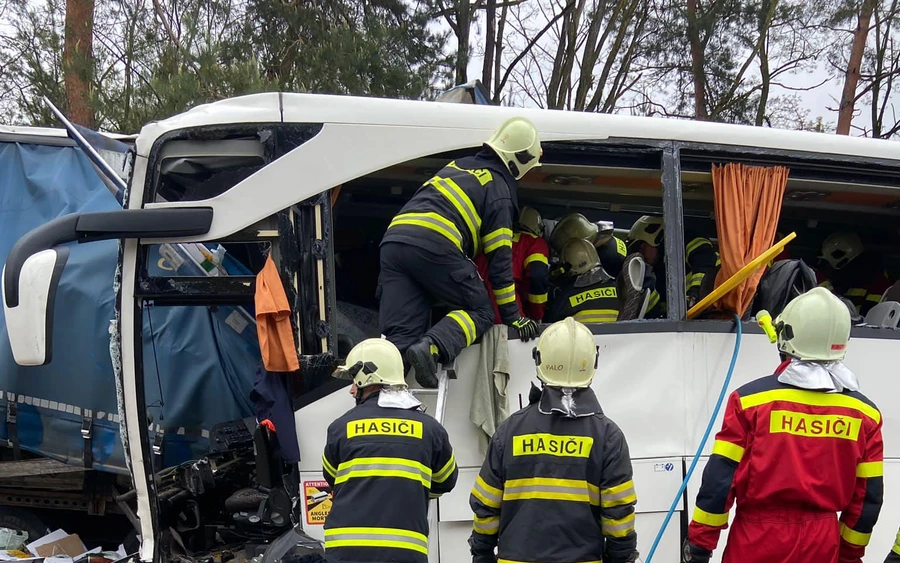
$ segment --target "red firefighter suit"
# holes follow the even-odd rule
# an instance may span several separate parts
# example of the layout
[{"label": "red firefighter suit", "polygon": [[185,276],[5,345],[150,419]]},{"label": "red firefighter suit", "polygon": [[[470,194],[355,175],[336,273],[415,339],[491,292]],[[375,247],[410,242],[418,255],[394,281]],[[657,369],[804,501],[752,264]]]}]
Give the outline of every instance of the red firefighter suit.
[{"label": "red firefighter suit", "polygon": [[802,389],[778,382],[778,375],[789,365],[785,361],[774,375],[745,384],[730,395],[721,431],[716,436],[711,457],[705,469],[688,535],[688,542],[711,551],[715,549],[721,532],[727,527],[730,507],[736,502],[736,513],[723,556],[723,563],[860,563],[881,508],[883,492],[883,465],[882,420],[880,412],[870,400],[858,392],[829,393]]},{"label": "red firefighter suit", "polygon": [[[549,282],[549,250],[547,242],[542,238],[527,232],[516,232],[513,237],[512,255],[513,275],[516,292],[516,300],[521,316],[525,316],[538,322],[543,318],[547,302]],[[478,255],[474,260],[480,274],[485,283],[492,298],[495,315],[495,324],[502,324],[500,315],[489,280],[487,259],[482,255]]]}]

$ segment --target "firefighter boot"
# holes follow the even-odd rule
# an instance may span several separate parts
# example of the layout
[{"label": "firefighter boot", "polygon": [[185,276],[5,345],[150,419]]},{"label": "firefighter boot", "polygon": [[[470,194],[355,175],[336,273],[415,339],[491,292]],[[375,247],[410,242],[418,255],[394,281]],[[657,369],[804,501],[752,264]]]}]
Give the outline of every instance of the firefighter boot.
[{"label": "firefighter boot", "polygon": [[423,338],[408,348],[406,352],[407,359],[411,365],[415,370],[416,381],[424,388],[438,388],[437,369],[438,358],[437,351],[437,347],[431,343],[430,339]]}]

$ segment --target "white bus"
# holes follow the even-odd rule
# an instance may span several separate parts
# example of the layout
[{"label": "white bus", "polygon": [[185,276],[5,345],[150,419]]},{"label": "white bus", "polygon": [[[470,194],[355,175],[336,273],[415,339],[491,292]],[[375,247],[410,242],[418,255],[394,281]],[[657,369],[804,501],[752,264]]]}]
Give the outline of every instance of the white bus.
[{"label": "white bus", "polygon": [[[684,230],[714,237],[712,163],[780,164],[791,168],[779,230],[799,233],[791,254],[814,261],[823,238],[835,230],[852,229],[869,242],[867,253],[881,253],[890,270],[897,258],[900,208],[900,149],[892,142],[730,125],[612,115],[344,97],[267,93],[216,102],[144,127],[136,142],[136,159],[123,212],[64,217],[26,235],[7,260],[4,278],[4,304],[18,363],[40,365],[48,358],[54,284],[65,264],[66,242],[122,239],[116,343],[120,351],[125,423],[141,528],[143,561],[160,561],[162,528],[153,483],[154,448],[147,431],[145,391],[156,384],[143,318],[150,307],[208,307],[225,303],[253,306],[254,276],[179,277],[148,264],[151,246],[181,242],[220,243],[241,256],[251,273],[258,272],[270,248],[288,288],[303,369],[293,385],[295,417],[302,460],[298,465],[301,487],[323,481],[320,462],[327,424],[353,405],[341,381],[331,379],[325,366],[361,337],[378,335],[375,293],[379,242],[388,222],[420,184],[450,159],[476,151],[502,121],[517,114],[531,119],[541,133],[545,163],[521,181],[518,204],[535,206],[551,219],[575,210],[625,229],[645,212],[665,215],[667,319],[593,325],[601,360],[593,386],[606,413],[621,426],[628,439],[635,472],[639,550],[646,555],[706,427],[728,367],[735,341],[735,322],[685,319]],[[881,561],[891,546],[900,520],[900,402],[893,364],[900,346],[895,330],[856,327],[846,363],[859,375],[863,392],[878,403],[884,415],[886,503],[870,543],[868,561]],[[458,486],[439,501],[438,524],[432,531],[431,561],[454,563],[467,560],[472,517],[467,497],[482,462],[477,429],[469,419],[477,344],[456,359],[444,418],[460,469]],[[731,388],[772,373],[778,362],[777,352],[754,323],[747,323]],[[700,481],[701,463],[657,551],[655,561],[676,562]],[[509,339],[512,370],[507,390],[511,411],[524,404],[534,373],[530,344]],[[322,507],[302,517],[307,534],[322,538]]]}]

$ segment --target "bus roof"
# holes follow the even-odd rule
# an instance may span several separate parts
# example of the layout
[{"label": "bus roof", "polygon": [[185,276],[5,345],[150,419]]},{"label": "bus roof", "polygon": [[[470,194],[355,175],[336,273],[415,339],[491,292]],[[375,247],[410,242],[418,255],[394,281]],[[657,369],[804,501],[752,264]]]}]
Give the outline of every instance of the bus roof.
[{"label": "bus roof", "polygon": [[[41,127],[0,125],[0,142],[18,142],[36,144],[59,146],[75,146],[75,143],[68,136],[67,131],[63,128],[55,128]],[[113,139],[126,142],[135,140],[136,135],[125,135],[109,133],[101,133],[101,134]]]},{"label": "bus roof", "polygon": [[886,140],[697,121],[595,113],[370,98],[282,93],[263,93],[229,99],[199,106],[177,116],[145,126],[138,140],[138,152],[146,155],[153,141],[165,132],[184,128],[229,123],[330,123],[448,129],[483,130],[485,139],[505,118],[523,116],[533,120],[544,141],[581,139],[597,140],[618,138],[653,141],[667,141],[734,146],[776,151],[796,151],[854,157],[900,160],[900,147]]}]

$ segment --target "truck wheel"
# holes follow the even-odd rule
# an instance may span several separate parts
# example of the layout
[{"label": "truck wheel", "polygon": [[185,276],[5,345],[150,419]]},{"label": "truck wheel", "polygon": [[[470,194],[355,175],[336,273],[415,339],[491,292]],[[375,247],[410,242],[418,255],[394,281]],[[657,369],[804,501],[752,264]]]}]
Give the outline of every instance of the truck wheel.
[{"label": "truck wheel", "polygon": [[47,525],[30,511],[16,507],[0,506],[0,527],[3,527],[28,533],[28,539],[26,544],[44,536],[50,531]]}]

